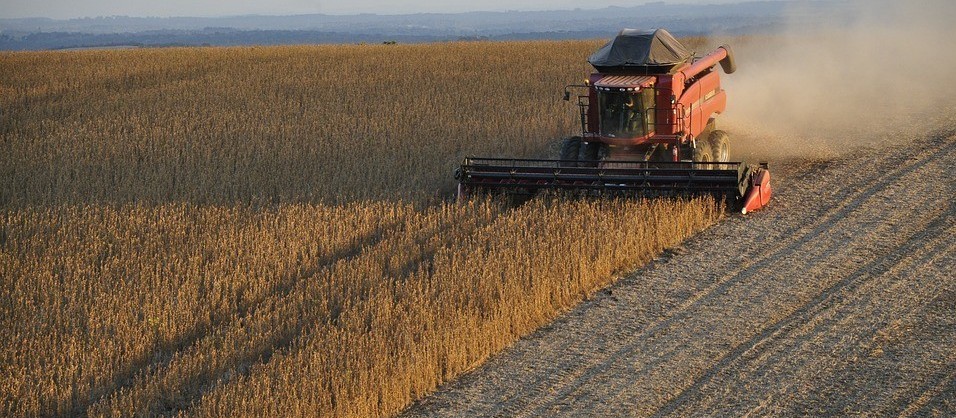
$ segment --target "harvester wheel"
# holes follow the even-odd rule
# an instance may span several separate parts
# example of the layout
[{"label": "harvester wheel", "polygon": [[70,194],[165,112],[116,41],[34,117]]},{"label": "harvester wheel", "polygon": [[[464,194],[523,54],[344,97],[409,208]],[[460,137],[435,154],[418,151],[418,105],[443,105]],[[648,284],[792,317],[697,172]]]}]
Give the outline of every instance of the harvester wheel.
[{"label": "harvester wheel", "polygon": [[562,167],[577,167],[578,165],[576,161],[578,160],[581,147],[581,137],[572,137],[564,139],[562,145],[559,159],[563,161],[558,165]]},{"label": "harvester wheel", "polygon": [[712,151],[713,161],[718,162],[727,162],[730,160],[729,153],[729,136],[725,131],[717,130],[711,133],[708,139]]},{"label": "harvester wheel", "polygon": [[597,167],[598,163],[602,158],[602,144],[598,142],[581,142],[579,164],[580,167]]},{"label": "harvester wheel", "polygon": [[705,140],[697,140],[696,143],[696,147],[694,151],[693,161],[700,162],[710,162],[714,161],[714,155],[709,141]]}]

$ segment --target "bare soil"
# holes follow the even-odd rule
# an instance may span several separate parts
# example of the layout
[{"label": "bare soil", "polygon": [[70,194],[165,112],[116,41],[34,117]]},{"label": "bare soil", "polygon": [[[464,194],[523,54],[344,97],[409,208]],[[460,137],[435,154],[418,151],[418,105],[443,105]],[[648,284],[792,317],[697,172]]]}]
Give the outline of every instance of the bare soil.
[{"label": "bare soil", "polygon": [[789,160],[773,162],[776,198],[767,210],[745,216],[733,215],[593,297],[473,371],[413,405],[403,416],[644,416],[843,415],[850,414],[940,416],[956,416],[956,173],[956,136],[947,131],[894,149],[870,149],[828,161]]}]

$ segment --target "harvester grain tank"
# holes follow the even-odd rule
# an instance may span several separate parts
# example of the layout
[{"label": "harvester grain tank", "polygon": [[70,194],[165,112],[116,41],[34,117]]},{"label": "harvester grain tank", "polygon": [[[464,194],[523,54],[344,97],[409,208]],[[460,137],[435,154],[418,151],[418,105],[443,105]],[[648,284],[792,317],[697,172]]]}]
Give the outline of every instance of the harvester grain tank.
[{"label": "harvester grain tank", "polygon": [[564,98],[570,101],[572,88],[584,92],[576,97],[580,112],[581,135],[565,139],[558,160],[467,157],[456,172],[459,183],[459,196],[488,192],[530,195],[546,188],[639,196],[712,195],[727,199],[728,203],[745,213],[762,208],[771,198],[770,174],[766,163],[755,166],[729,159],[730,134],[717,128],[717,119],[727,108],[727,95],[720,82],[718,64],[727,75],[737,70],[730,46],[722,46],[698,59],[665,30],[644,31],[625,29],[590,57],[589,62],[595,69],[584,84],[567,86]]}]

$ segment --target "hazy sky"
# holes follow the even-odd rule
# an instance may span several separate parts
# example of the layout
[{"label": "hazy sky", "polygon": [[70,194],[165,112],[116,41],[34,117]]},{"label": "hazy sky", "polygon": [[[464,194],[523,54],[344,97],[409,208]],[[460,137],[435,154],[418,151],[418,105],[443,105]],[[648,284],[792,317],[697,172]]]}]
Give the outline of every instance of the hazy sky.
[{"label": "hazy sky", "polygon": [[[647,0],[628,1],[624,0],[457,0],[400,0],[396,1],[374,0],[129,0],[0,0],[0,18],[33,17],[69,18],[124,15],[129,16],[226,16],[248,14],[276,15],[317,13],[334,14],[351,14],[362,13],[395,14],[429,12],[493,11],[517,10],[545,10],[583,8],[600,8],[613,5],[620,6],[634,6],[644,4]],[[671,0],[666,3],[736,3],[744,0]]]}]

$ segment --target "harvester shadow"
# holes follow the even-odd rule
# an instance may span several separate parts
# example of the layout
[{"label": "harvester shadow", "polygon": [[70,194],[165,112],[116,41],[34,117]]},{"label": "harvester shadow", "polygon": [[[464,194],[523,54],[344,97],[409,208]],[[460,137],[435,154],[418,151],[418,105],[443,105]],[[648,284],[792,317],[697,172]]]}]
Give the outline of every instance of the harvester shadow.
[{"label": "harvester shadow", "polygon": [[295,290],[298,284],[313,277],[324,269],[341,261],[353,258],[361,254],[366,248],[373,247],[388,236],[388,231],[395,229],[400,223],[396,221],[371,231],[358,239],[354,245],[322,258],[312,266],[295,275],[291,275],[282,281],[273,291],[263,295],[257,300],[244,307],[235,315],[221,315],[214,319],[208,326],[198,327],[171,341],[155,345],[153,349],[118,373],[109,385],[93,389],[86,402],[73,403],[72,408],[58,408],[58,410],[71,410],[70,416],[87,415],[89,408],[98,403],[109,399],[124,389],[129,389],[136,385],[138,379],[153,375],[170,365],[176,353],[195,345],[209,334],[229,323],[245,320],[251,316],[267,301],[273,298],[282,298]]},{"label": "harvester shadow", "polygon": [[[631,338],[631,342],[605,357],[604,361],[589,367],[572,381],[566,384],[546,402],[534,410],[530,415],[535,416],[548,415],[552,407],[560,406],[560,401],[592,379],[610,370],[613,365],[625,358],[651,336],[659,333],[674,325],[679,324],[683,318],[691,316],[694,310],[701,306],[706,302],[723,296],[737,283],[754,276],[758,271],[771,267],[774,260],[803,246],[810,244],[818,237],[830,230],[832,224],[848,215],[875,196],[877,192],[888,187],[887,180],[899,177],[916,171],[956,148],[956,142],[947,142],[945,138],[938,136],[931,139],[931,144],[941,148],[927,158],[914,162],[910,160],[893,170],[884,171],[880,176],[865,179],[862,185],[853,184],[845,185],[839,194],[847,196],[856,195],[849,203],[830,209],[827,214],[820,216],[811,224],[799,224],[789,229],[783,236],[791,236],[796,237],[785,244],[781,244],[776,250],[767,252],[747,267],[733,273],[699,296],[690,298],[690,303],[680,306],[666,318],[646,328],[639,334]],[[796,239],[798,232],[809,227],[813,228]],[[654,366],[648,363],[646,369]]]}]

